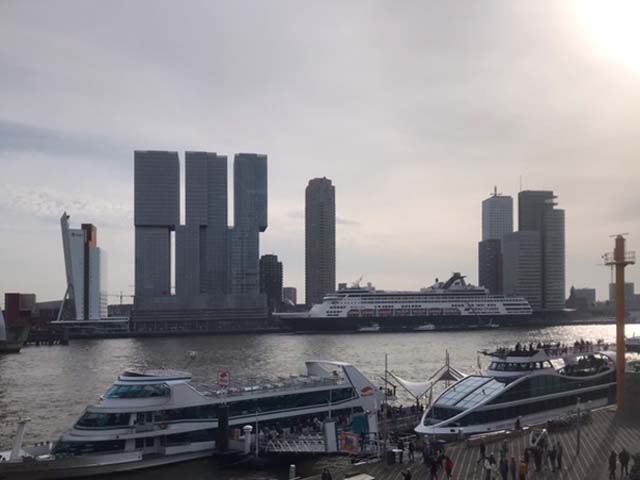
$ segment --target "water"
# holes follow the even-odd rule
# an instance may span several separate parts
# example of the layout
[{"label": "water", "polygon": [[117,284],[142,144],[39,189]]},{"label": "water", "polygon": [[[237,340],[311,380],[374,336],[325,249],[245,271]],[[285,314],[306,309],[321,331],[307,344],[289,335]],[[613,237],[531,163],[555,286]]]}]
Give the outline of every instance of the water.
[{"label": "water", "polygon": [[[210,336],[163,338],[91,340],[74,340],[67,346],[25,347],[20,354],[0,356],[0,447],[10,447],[15,431],[15,422],[18,417],[27,417],[31,419],[25,440],[27,444],[54,439],[77,420],[88,403],[94,403],[119,374],[129,368],[185,368],[189,362],[187,351],[198,351],[197,358],[188,365],[196,384],[215,385],[219,369],[230,370],[232,379],[271,378],[304,372],[304,360],[316,359],[348,361],[358,367],[375,383],[384,373],[384,353],[388,354],[390,371],[404,378],[417,381],[426,379],[444,363],[445,349],[450,352],[452,365],[466,373],[477,369],[477,351],[498,346],[541,341],[572,342],[579,338],[615,341],[615,327],[611,325],[550,327],[532,330],[504,329],[469,332],[432,332],[299,335],[291,334]],[[121,475],[118,479],[171,478],[188,468],[190,478],[286,478],[286,468],[271,470],[271,475],[247,474],[237,475],[226,470],[221,473],[209,460],[149,472]],[[640,325],[627,325],[627,335],[640,334]]]}]

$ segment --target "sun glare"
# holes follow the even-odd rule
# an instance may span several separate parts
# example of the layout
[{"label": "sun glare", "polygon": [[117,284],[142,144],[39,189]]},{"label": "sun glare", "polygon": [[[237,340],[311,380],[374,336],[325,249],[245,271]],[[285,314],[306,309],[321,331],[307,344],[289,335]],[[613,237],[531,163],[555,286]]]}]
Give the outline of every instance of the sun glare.
[{"label": "sun glare", "polygon": [[579,19],[593,41],[594,47],[597,52],[631,69],[640,75],[640,0],[578,0],[576,3]]}]

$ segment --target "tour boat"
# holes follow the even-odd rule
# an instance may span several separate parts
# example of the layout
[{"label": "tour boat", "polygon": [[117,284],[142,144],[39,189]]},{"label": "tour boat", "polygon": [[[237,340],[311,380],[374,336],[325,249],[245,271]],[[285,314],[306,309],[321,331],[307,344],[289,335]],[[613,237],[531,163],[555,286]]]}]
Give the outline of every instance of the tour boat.
[{"label": "tour boat", "polygon": [[605,406],[614,403],[616,390],[615,353],[602,343],[592,344],[578,344],[570,347],[548,346],[528,346],[483,353],[492,359],[487,370],[480,374],[467,376],[443,391],[426,411],[415,431],[420,434],[442,436],[461,436],[514,428],[517,420],[520,426],[539,424],[575,409],[579,399],[583,408],[591,409]]},{"label": "tour boat", "polygon": [[354,366],[344,362],[306,361],[307,375],[285,377],[260,386],[230,387],[207,393],[197,390],[191,384],[192,376],[188,372],[165,370],[123,373],[96,404],[89,406],[72,428],[62,434],[56,443],[23,448],[24,422],[20,425],[13,449],[0,452],[0,479],[51,479],[87,476],[140,469],[205,457],[213,454],[217,441],[223,441],[221,435],[233,433],[237,436],[244,425],[253,425],[262,432],[275,428],[296,427],[328,418],[376,411],[383,400],[384,391],[376,387]]}]

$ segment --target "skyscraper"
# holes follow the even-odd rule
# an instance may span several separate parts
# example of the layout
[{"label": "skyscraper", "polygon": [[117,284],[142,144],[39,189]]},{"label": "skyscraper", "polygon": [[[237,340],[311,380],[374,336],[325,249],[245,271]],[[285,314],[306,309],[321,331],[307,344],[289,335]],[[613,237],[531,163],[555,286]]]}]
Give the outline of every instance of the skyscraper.
[{"label": "skyscraper", "polygon": [[324,295],[335,291],[336,285],[336,238],[335,226],[336,222],[335,207],[335,188],[330,180],[323,177],[310,180],[305,193],[306,202],[305,207],[305,279],[306,301],[308,305],[320,303]]},{"label": "skyscraper", "polygon": [[497,193],[497,187],[493,195],[482,202],[482,240],[486,240],[495,239],[500,240],[503,235],[513,232],[513,200],[511,196],[503,196]]},{"label": "skyscraper", "polygon": [[214,153],[204,152],[185,152],[185,213],[186,218],[185,225],[176,228],[176,294],[189,296],[202,294],[223,295],[228,291],[227,244],[227,158]]},{"label": "skyscraper", "polygon": [[539,233],[535,231],[517,231],[502,237],[503,291],[505,295],[524,297],[535,311],[543,309],[542,296],[542,256],[541,241]]},{"label": "skyscraper", "polygon": [[282,304],[283,292],[283,266],[276,255],[268,254],[260,257],[260,293],[266,293],[269,312],[279,311]]},{"label": "skyscraper", "polygon": [[91,224],[82,224],[80,229],[69,229],[69,217],[65,212],[60,218],[67,285],[60,317],[65,320],[93,320],[107,317],[107,304],[106,279],[103,253],[97,245],[97,228]]},{"label": "skyscraper", "polygon": [[[521,191],[518,196],[519,232],[503,237],[503,277],[505,293],[521,295],[528,300],[534,310],[551,311],[563,310],[565,303],[565,221],[564,210],[556,209],[555,196],[553,191]],[[509,236],[510,248],[508,255],[505,247]],[[532,265],[535,259],[537,266]],[[518,264],[511,264],[517,260]],[[523,250],[516,251],[517,247]]]},{"label": "skyscraper", "polygon": [[230,259],[231,293],[235,295],[257,295],[259,291],[259,233],[265,231],[267,227],[267,155],[241,153],[234,156],[234,225],[230,232]]},{"label": "skyscraper", "polygon": [[297,303],[297,289],[294,287],[283,287],[283,301],[287,302],[291,305],[295,306]]},{"label": "skyscraper", "polygon": [[180,211],[179,162],[177,152],[159,151],[136,151],[134,155],[134,213],[135,235],[135,298],[165,296],[171,294],[171,232],[179,223]]},{"label": "skyscraper", "polygon": [[513,229],[513,199],[509,196],[503,196],[497,193],[496,187],[493,195],[482,202],[482,240],[478,245],[478,272],[479,284],[494,294],[502,293],[503,286],[502,277],[501,240],[504,235],[512,233]]}]

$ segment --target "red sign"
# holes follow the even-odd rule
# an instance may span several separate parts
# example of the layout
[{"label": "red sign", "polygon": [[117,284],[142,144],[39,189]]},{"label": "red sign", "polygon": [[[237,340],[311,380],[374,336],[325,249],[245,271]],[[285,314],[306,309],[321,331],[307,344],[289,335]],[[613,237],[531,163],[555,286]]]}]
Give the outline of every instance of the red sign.
[{"label": "red sign", "polygon": [[230,382],[230,374],[228,371],[224,370],[223,371],[219,371],[218,376],[218,384],[220,388],[226,388],[229,386]]}]

